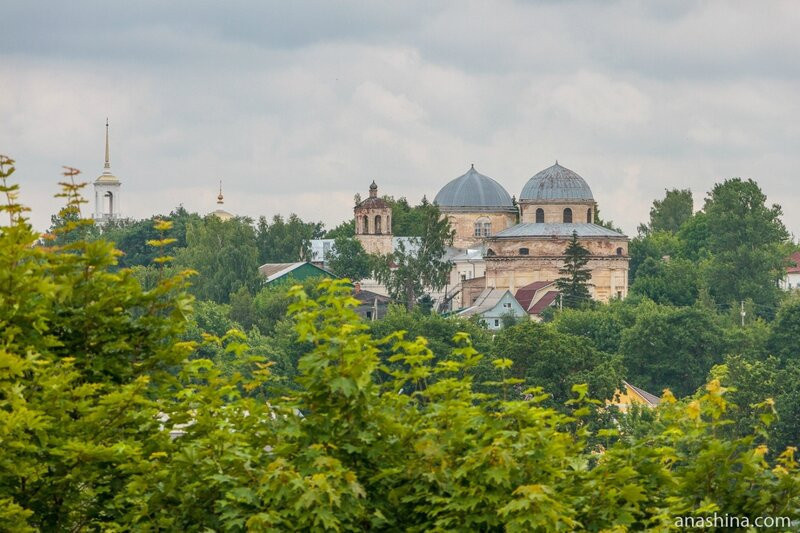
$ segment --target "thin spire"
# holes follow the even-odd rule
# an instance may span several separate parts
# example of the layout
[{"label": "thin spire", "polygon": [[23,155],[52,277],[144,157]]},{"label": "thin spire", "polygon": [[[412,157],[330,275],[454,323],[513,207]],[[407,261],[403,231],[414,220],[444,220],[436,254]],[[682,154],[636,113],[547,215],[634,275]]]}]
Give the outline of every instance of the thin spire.
[{"label": "thin spire", "polygon": [[105,148],[105,163],[104,167],[106,170],[110,170],[110,161],[109,138],[109,123],[107,117],[106,121],[106,125]]},{"label": "thin spire", "polygon": [[220,180],[219,187],[219,193],[217,199],[217,204],[222,205],[223,205],[224,202],[222,190],[222,180]]}]

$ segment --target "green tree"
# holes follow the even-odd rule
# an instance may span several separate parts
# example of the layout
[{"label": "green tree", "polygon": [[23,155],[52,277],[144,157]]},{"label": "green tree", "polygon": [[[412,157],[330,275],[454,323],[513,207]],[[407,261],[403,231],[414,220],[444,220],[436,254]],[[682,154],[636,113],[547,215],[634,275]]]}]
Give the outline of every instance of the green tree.
[{"label": "green tree", "polygon": [[648,225],[641,225],[639,228],[640,233],[646,234],[656,231],[665,231],[673,233],[678,232],[681,227],[693,214],[693,197],[690,189],[672,189],[667,191],[663,200],[654,200],[650,213],[650,220]]},{"label": "green tree", "polygon": [[788,447],[797,447],[800,443],[800,371],[794,366],[785,367],[778,358],[770,357],[759,360],[740,355],[733,355],[726,358],[724,364],[714,368],[711,375],[721,381],[723,385],[730,388],[729,398],[737,407],[731,411],[731,425],[727,430],[727,434],[735,438],[747,435],[763,415],[758,405],[768,399],[774,402],[777,418],[775,423],[766,435],[766,443],[775,456]]},{"label": "green tree", "polygon": [[693,261],[698,261],[706,259],[710,256],[709,246],[709,240],[710,236],[709,232],[708,217],[706,213],[702,211],[698,211],[683,224],[678,232],[679,241],[681,242],[680,252],[682,256]]},{"label": "green tree", "polygon": [[340,277],[349,279],[353,281],[359,281],[370,276],[372,269],[372,260],[370,256],[364,249],[360,241],[351,236],[349,237],[337,237],[334,241],[334,246],[328,253],[326,259],[326,266],[335,274]]},{"label": "green tree", "polygon": [[[156,400],[174,379],[170,371],[187,356],[191,348],[178,342],[192,300],[182,292],[186,284],[182,277],[164,277],[156,288],[145,292],[128,270],[116,271],[117,254],[107,241],[74,241],[58,246],[33,246],[38,236],[19,212],[11,188],[4,180],[0,191],[9,195],[0,212],[15,215],[12,224],[0,228],[0,361],[0,430],[3,452],[0,456],[0,529],[8,531],[106,529],[123,517],[114,503],[136,469],[145,466],[139,459],[166,445],[169,438],[160,431]],[[77,212],[80,184],[64,183],[69,208]],[[170,243],[168,239],[156,239],[154,244],[162,248]],[[0,157],[0,176],[4,175],[4,158]]]},{"label": "green tree", "polygon": [[349,238],[353,237],[355,234],[355,219],[351,218],[351,219],[344,221],[338,225],[334,228],[326,232],[324,236],[325,239],[336,239],[340,237]]},{"label": "green tree", "polygon": [[668,387],[678,397],[691,394],[704,384],[709,371],[716,364],[720,363],[725,352],[723,332],[706,311],[696,307],[677,308],[644,303],[638,307],[635,323],[623,332],[620,347],[628,381],[646,390],[658,392]]},{"label": "green tree", "polygon": [[629,266],[629,277],[631,285],[635,282],[639,268],[648,258],[656,261],[660,261],[665,258],[677,258],[681,253],[683,248],[683,244],[680,238],[671,232],[661,231],[655,231],[645,235],[640,235],[631,240],[629,246],[630,261]]},{"label": "green tree", "polygon": [[785,301],[780,307],[774,320],[768,342],[768,348],[772,354],[780,358],[783,363],[787,365],[795,365],[800,358],[800,298],[794,297]]},{"label": "green tree", "polygon": [[502,330],[496,336],[492,354],[497,358],[507,358],[513,362],[510,370],[513,377],[523,380],[521,391],[533,387],[540,387],[552,395],[551,405],[563,405],[572,395],[572,386],[577,383],[586,383],[594,399],[610,399],[615,391],[622,386],[623,372],[620,356],[599,352],[587,339],[562,333],[549,324],[541,324],[531,321],[524,321],[516,325]]},{"label": "green tree", "polygon": [[565,306],[570,307],[579,307],[591,301],[587,282],[591,279],[591,269],[586,267],[589,260],[589,251],[579,243],[577,233],[573,232],[572,237],[564,253],[564,266],[559,270],[560,278],[556,280],[556,285]]},{"label": "green tree", "polygon": [[644,296],[660,304],[680,306],[692,306],[698,298],[701,285],[701,269],[694,263],[688,260],[679,258],[658,260],[648,257],[638,268],[635,280],[630,288],[631,292]]},{"label": "green tree", "polygon": [[240,325],[245,331],[249,331],[255,325],[255,312],[254,308],[253,297],[247,287],[242,286],[230,296],[230,310],[229,315],[232,320]]},{"label": "green tree", "polygon": [[619,353],[620,342],[623,331],[632,325],[635,320],[635,314],[636,304],[632,303],[635,298],[631,297],[624,300],[614,300],[607,305],[600,306],[596,308],[566,309],[555,314],[553,324],[556,329],[563,333],[588,339],[599,351],[612,354]]},{"label": "green tree", "polygon": [[707,273],[709,290],[719,303],[737,303],[751,298],[759,308],[760,315],[776,305],[779,294],[777,281],[783,273],[788,233],[780,219],[782,211],[779,205],[766,206],[766,197],[754,181],[735,178],[716,185],[711,192],[705,206],[709,233],[709,250],[712,255]]},{"label": "green tree", "polygon": [[194,277],[191,292],[200,299],[207,299],[222,303],[227,303],[231,294],[244,287],[253,292],[259,285],[258,268],[260,264],[258,260],[258,250],[254,230],[247,219],[234,218],[225,222],[214,216],[209,216],[196,223],[189,223],[186,236],[187,246],[176,252],[176,264],[181,267],[197,271],[198,275]]},{"label": "green tree", "polygon": [[451,263],[444,259],[447,246],[451,245],[454,233],[447,218],[441,216],[438,206],[427,204],[424,209],[425,223],[422,236],[413,238],[406,242],[400,241],[392,253],[376,258],[374,265],[374,273],[377,279],[385,285],[390,295],[395,301],[403,303],[409,310],[413,308],[421,296],[428,290],[440,290],[447,282],[451,269]]},{"label": "green tree", "polygon": [[286,220],[281,215],[275,215],[270,223],[264,216],[259,218],[256,231],[259,264],[294,262],[310,258],[310,240],[320,238],[324,235],[323,224],[318,222],[305,222],[295,214],[291,214]]},{"label": "green tree", "polygon": [[392,211],[392,231],[394,235],[409,237],[423,237],[428,230],[428,225],[429,213],[433,205],[424,197],[417,206],[411,206],[406,198],[402,197],[396,200],[393,197],[387,196],[382,197],[389,205]]}]

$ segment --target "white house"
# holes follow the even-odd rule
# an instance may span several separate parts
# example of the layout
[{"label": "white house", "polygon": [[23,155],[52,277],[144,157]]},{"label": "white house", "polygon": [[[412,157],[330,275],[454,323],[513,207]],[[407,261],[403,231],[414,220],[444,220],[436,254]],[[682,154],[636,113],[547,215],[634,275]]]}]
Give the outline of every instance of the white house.
[{"label": "white house", "polygon": [[796,290],[800,289],[800,252],[795,252],[790,257],[790,266],[787,268],[786,275],[780,282],[780,288],[784,290]]},{"label": "white house", "polygon": [[510,315],[516,318],[523,318],[527,319],[528,313],[520,304],[508,289],[486,288],[476,299],[472,306],[458,313],[458,316],[469,316],[478,315],[486,322],[487,326],[490,330],[497,330],[502,328],[503,324],[503,318]]}]

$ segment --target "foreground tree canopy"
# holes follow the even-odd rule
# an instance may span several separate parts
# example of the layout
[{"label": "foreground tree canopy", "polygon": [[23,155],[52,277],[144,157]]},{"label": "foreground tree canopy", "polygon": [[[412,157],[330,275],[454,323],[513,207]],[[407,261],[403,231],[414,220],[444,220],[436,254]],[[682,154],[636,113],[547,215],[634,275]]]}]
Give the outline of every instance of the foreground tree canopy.
[{"label": "foreground tree canopy", "polygon": [[[293,387],[273,396],[265,391],[274,378],[270,358],[251,354],[236,329],[202,342],[220,346],[242,370],[227,374],[214,361],[197,356],[200,344],[181,339],[191,321],[192,299],[184,292],[189,271],[171,275],[165,267],[153,288],[144,290],[129,270],[116,270],[117,252],[105,241],[36,245],[37,238],[15,202],[16,187],[2,181],[8,200],[1,210],[12,222],[0,229],[0,521],[0,529],[14,531],[144,530],[201,531],[362,530],[366,529],[559,531],[673,528],[677,516],[711,513],[800,518],[800,476],[793,449],[769,451],[764,444],[773,415],[772,402],[758,401],[753,424],[739,435],[728,435],[729,392],[715,379],[686,401],[677,401],[668,392],[647,425],[618,424],[595,431],[589,417],[599,409],[582,384],[573,385],[563,410],[551,407],[549,391],[519,382],[532,372],[515,370],[512,360],[499,356],[492,359],[498,393],[477,392],[479,370],[484,360],[466,334],[456,333],[450,354],[435,359],[424,337],[409,338],[400,330],[376,339],[355,313],[349,287],[340,281],[321,282],[314,297],[301,287],[291,289],[292,337],[302,348]],[[578,342],[542,329],[540,333],[554,350]],[[77,212],[77,189],[68,187],[71,212]],[[157,249],[169,248],[170,237],[150,240]],[[388,349],[393,367],[383,366],[379,353]],[[155,228],[163,237],[171,228],[166,221]],[[64,217],[66,232],[80,219]],[[524,385],[520,400],[508,391]],[[3,159],[0,172],[9,174],[9,160]]]}]

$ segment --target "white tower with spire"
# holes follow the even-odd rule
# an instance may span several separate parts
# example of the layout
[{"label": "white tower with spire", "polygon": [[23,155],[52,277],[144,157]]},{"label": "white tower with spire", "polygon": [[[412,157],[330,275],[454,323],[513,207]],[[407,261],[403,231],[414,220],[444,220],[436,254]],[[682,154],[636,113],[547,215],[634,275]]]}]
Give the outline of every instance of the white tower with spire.
[{"label": "white tower with spire", "polygon": [[109,133],[109,124],[107,118],[106,123],[105,146],[105,159],[104,172],[94,181],[95,199],[95,211],[94,218],[97,220],[111,220],[120,218],[120,196],[119,192],[121,187],[121,181],[111,173],[110,166]]}]

